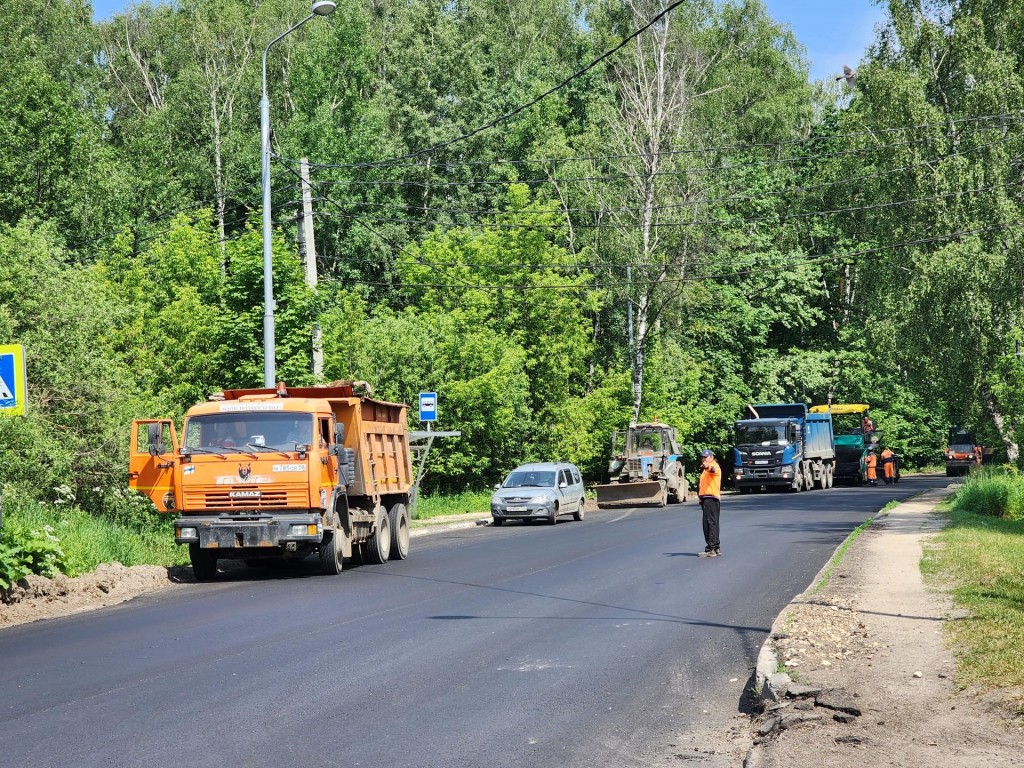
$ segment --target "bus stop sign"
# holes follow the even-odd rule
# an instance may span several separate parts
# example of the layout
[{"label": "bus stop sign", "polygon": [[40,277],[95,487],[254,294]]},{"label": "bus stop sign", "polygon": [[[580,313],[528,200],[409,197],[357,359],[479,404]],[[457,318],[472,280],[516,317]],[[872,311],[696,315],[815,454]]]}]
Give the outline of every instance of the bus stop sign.
[{"label": "bus stop sign", "polygon": [[437,419],[437,394],[432,392],[419,393],[419,420],[425,422],[435,422]]}]

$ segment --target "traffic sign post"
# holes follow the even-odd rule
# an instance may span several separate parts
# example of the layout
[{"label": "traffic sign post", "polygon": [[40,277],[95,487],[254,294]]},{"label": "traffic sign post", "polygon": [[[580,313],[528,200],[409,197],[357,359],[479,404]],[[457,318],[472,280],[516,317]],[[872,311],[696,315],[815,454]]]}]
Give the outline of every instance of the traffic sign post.
[{"label": "traffic sign post", "polygon": [[24,415],[26,411],[27,396],[26,373],[24,350],[22,345],[0,345],[0,414]]},{"label": "traffic sign post", "polygon": [[413,490],[411,514],[412,519],[417,519],[419,489],[426,460],[435,437],[457,437],[461,435],[461,431],[449,431],[435,432],[431,430],[431,424],[437,421],[437,392],[421,392],[419,396],[419,420],[426,423],[426,431],[414,431],[410,433],[410,447],[414,453],[418,453],[419,463]]}]

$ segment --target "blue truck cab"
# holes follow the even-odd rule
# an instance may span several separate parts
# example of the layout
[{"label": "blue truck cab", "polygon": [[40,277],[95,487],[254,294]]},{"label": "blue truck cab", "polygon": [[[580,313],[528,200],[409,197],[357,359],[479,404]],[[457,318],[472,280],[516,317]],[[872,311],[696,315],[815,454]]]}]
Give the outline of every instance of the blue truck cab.
[{"label": "blue truck cab", "polygon": [[832,419],[830,413],[811,413],[805,404],[760,404],[747,407],[756,418],[737,420],[734,425],[734,478],[740,493],[749,493],[764,487],[776,486],[798,491],[830,488],[833,483],[835,460]]}]

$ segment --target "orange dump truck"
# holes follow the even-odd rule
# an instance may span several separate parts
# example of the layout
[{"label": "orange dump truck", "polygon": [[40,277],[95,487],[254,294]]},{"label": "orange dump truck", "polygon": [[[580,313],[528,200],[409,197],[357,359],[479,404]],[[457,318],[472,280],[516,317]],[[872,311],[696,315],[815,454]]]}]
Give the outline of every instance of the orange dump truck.
[{"label": "orange dump truck", "polygon": [[302,559],[316,551],[325,573],[338,574],[344,558],[356,555],[373,564],[407,557],[409,549],[409,501],[413,483],[405,405],[379,401],[360,393],[354,382],[338,382],[333,385],[295,388],[229,390],[187,410],[180,442],[172,420],[138,420],[133,422],[130,461],[130,487],[147,494],[161,512],[176,513],[175,542],[188,545],[196,579],[205,581],[216,577],[218,560]]}]

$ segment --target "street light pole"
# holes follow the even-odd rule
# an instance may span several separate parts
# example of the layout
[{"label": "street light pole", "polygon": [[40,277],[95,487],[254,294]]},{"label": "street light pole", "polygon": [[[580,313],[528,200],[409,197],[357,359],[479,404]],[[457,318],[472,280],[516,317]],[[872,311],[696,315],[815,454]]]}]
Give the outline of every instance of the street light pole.
[{"label": "street light pole", "polygon": [[264,281],[264,312],[263,323],[264,345],[264,387],[273,388],[276,382],[275,357],[275,327],[272,266],[273,262],[272,239],[270,150],[270,133],[269,102],[267,90],[267,58],[272,46],[316,16],[330,16],[336,9],[336,4],[331,0],[316,0],[312,5],[310,15],[295,24],[273,40],[266,46],[262,59],[262,92],[260,104],[261,146],[262,222],[263,263]]}]

